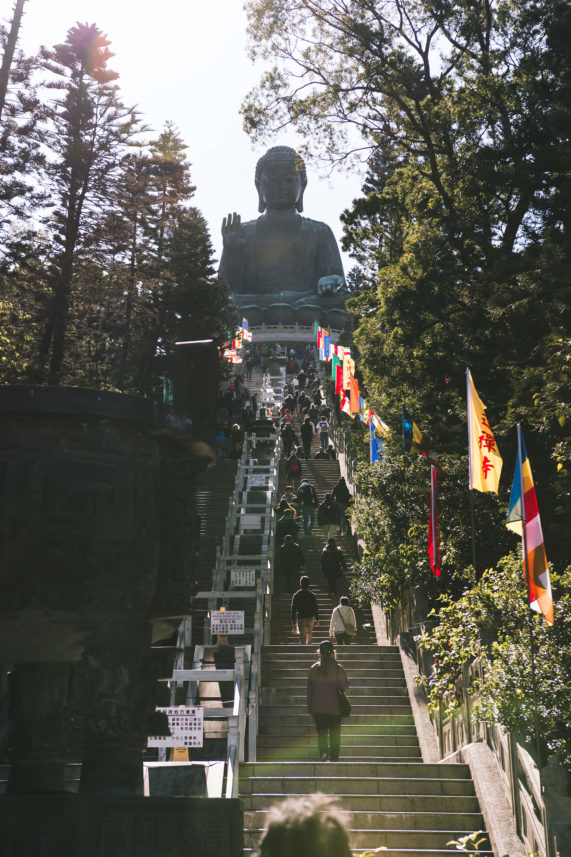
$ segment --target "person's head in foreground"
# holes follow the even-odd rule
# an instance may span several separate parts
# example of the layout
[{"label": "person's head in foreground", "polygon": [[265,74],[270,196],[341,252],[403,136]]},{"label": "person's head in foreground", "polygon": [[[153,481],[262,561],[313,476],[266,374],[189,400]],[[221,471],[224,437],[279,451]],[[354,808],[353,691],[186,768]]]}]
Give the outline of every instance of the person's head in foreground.
[{"label": "person's head in foreground", "polygon": [[272,807],[267,818],[268,827],[263,836],[256,857],[351,857],[351,851],[343,812],[334,805],[330,797],[318,793],[297,798],[289,798]]}]

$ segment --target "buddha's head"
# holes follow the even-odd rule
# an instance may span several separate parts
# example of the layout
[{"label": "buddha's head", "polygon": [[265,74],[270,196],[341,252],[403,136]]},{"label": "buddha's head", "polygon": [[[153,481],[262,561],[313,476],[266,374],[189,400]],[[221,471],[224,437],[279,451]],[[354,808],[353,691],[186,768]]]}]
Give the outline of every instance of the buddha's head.
[{"label": "buddha's head", "polygon": [[269,149],[267,153],[258,160],[256,168],[255,182],[259,197],[259,211],[263,213],[267,209],[282,211],[295,208],[299,212],[303,212],[303,196],[307,183],[307,178],[304,161],[293,148],[282,146],[277,146]]}]

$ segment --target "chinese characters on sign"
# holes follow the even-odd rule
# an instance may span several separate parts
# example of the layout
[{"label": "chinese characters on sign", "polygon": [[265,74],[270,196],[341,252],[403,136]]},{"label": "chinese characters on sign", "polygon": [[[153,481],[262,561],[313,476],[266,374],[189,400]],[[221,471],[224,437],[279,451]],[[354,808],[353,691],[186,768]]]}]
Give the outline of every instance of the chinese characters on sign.
[{"label": "chinese characters on sign", "polygon": [[244,611],[212,611],[211,616],[211,633],[221,635],[244,634]]},{"label": "chinese characters on sign", "polygon": [[240,568],[231,568],[231,577],[230,584],[232,588],[239,587],[255,587],[255,582],[256,572],[254,568],[246,567],[242,567]]},{"label": "chinese characters on sign", "polygon": [[247,487],[266,487],[266,482],[267,476],[263,474],[257,474],[248,476],[247,481]]},{"label": "chinese characters on sign", "polygon": [[203,710],[199,707],[184,707],[157,707],[156,711],[166,714],[171,736],[148,736],[148,747],[203,747]]}]

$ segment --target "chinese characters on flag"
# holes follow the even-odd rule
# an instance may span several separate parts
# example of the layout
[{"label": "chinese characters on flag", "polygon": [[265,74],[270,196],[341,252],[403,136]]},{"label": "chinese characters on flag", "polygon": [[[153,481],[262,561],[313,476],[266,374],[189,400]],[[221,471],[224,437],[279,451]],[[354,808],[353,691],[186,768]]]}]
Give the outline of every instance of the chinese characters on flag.
[{"label": "chinese characters on flag", "polygon": [[483,492],[492,491],[497,493],[502,466],[502,460],[485,412],[485,407],[479,397],[474,385],[469,368],[466,371],[467,387],[468,433],[469,459],[469,488],[478,490]]}]

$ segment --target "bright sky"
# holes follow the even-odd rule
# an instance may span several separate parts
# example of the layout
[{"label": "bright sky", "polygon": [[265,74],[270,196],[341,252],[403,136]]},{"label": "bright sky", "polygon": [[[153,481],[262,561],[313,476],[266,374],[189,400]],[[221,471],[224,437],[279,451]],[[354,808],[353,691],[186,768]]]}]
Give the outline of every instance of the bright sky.
[{"label": "bright sky", "polygon": [[[193,183],[198,187],[193,202],[202,212],[208,223],[217,258],[221,251],[221,218],[230,211],[237,211],[245,221],[257,217],[257,196],[254,184],[254,170],[257,159],[272,145],[297,145],[300,139],[289,132],[254,150],[242,127],[239,107],[247,91],[258,81],[260,73],[246,56],[246,19],[241,0],[162,0],[157,4],[145,0],[27,0],[18,46],[30,54],[42,44],[50,46],[64,41],[68,29],[76,23],[94,23],[109,37],[114,55],[109,66],[120,74],[118,82],[124,102],[138,107],[147,124],[159,131],[167,120],[173,121],[187,145]],[[318,176],[316,167],[308,164],[308,186],[304,200],[304,216],[329,223],[339,242],[342,231],[338,216],[360,192],[361,177],[339,173],[330,178]],[[1,0],[0,14],[6,23],[10,18],[13,0]],[[344,257],[346,273],[351,264],[351,259]]]}]

